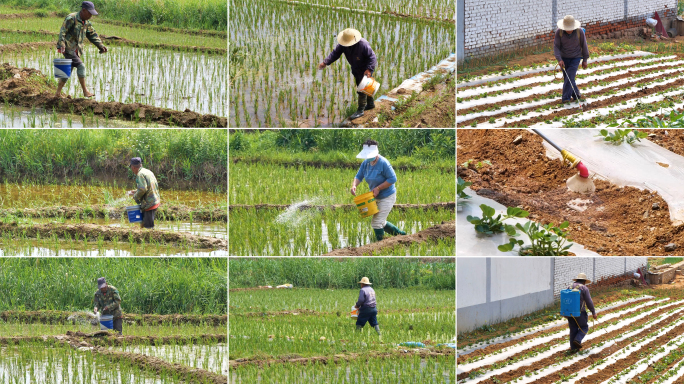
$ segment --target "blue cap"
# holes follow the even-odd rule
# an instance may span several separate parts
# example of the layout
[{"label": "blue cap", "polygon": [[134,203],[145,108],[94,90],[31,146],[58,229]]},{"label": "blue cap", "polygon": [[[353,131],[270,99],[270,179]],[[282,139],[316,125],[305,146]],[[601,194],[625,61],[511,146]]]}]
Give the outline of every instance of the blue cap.
[{"label": "blue cap", "polygon": [[105,287],[106,285],[106,281],[104,277],[100,277],[102,278],[98,278],[98,289],[101,289]]},{"label": "blue cap", "polygon": [[140,165],[142,162],[141,158],[139,157],[135,157],[130,160],[130,165],[132,166],[136,165]]},{"label": "blue cap", "polygon": [[91,15],[98,15],[98,14],[93,3],[89,1],[83,1],[82,4],[82,9],[86,9]]}]

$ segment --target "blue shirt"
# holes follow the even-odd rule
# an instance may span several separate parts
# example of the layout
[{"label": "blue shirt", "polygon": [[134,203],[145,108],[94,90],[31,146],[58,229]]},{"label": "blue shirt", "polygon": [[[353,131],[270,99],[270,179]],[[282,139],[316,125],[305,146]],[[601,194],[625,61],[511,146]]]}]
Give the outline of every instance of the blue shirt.
[{"label": "blue shirt", "polygon": [[386,181],[392,185],[385,189],[380,191],[376,199],[382,199],[392,195],[396,192],[395,184],[397,180],[396,175],[391,165],[388,160],[379,155],[377,163],[373,166],[370,162],[374,161],[374,158],[364,160],[359,169],[355,178],[361,181],[366,180],[371,191],[376,187]]},{"label": "blue shirt", "polygon": [[371,307],[369,308],[376,308],[376,302],[375,293],[371,286],[365,286],[360,289],[359,298],[356,304],[359,308],[359,309]]}]

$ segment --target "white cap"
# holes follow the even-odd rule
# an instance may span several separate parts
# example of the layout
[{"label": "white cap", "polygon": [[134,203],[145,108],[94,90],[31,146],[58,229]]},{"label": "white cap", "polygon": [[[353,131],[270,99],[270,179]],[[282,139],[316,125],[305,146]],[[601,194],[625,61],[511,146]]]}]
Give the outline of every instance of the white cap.
[{"label": "white cap", "polygon": [[656,27],[658,21],[652,18],[647,18],[645,23],[652,27]]},{"label": "white cap", "polygon": [[367,145],[363,144],[363,149],[356,157],[356,158],[363,159],[368,159],[373,158],[379,155],[378,145]]}]

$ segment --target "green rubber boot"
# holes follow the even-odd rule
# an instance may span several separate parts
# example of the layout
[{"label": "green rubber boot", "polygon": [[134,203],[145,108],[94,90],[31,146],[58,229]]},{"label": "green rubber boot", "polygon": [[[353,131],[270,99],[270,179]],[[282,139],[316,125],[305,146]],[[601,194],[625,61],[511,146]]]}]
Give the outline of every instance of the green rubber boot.
[{"label": "green rubber boot", "polygon": [[402,231],[397,227],[395,225],[388,221],[386,221],[386,223],[384,227],[384,231],[394,236],[397,235],[406,235],[406,232]]},{"label": "green rubber boot", "polygon": [[385,230],[383,229],[373,229],[375,233],[377,241],[379,241],[383,240]]}]

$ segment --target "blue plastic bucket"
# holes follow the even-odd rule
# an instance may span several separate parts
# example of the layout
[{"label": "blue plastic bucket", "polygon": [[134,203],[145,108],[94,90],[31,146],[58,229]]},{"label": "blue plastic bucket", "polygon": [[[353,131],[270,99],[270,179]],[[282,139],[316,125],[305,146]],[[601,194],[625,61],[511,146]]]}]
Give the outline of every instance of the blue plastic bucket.
[{"label": "blue plastic bucket", "polygon": [[59,59],[57,58],[53,60],[54,68],[54,74],[55,78],[60,79],[66,79],[70,78],[72,66],[72,59]]},{"label": "blue plastic bucket", "polygon": [[561,290],[561,304],[560,315],[566,317],[580,317],[580,291],[575,291],[568,289],[564,289],[566,290]]},{"label": "blue plastic bucket", "polygon": [[109,329],[113,329],[113,316],[111,315],[101,315],[100,318],[101,329],[104,330]]},{"label": "blue plastic bucket", "polygon": [[126,209],[129,222],[130,223],[142,222],[142,213],[139,205],[135,205],[137,206],[127,206]]}]

